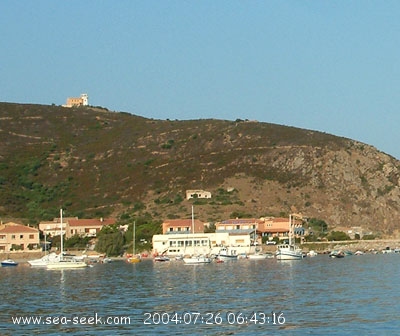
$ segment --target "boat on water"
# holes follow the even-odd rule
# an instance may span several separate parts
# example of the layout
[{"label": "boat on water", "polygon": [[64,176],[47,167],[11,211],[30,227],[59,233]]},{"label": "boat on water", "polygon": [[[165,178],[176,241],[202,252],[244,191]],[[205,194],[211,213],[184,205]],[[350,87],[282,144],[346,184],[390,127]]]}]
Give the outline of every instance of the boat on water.
[{"label": "boat on water", "polygon": [[135,255],[131,257],[126,260],[130,263],[138,263],[142,261],[140,255]]},{"label": "boat on water", "polygon": [[49,263],[45,266],[49,269],[65,269],[80,268],[84,268],[88,266],[85,262],[81,261],[78,261],[74,259],[63,259],[57,262]]},{"label": "boat on water", "polygon": [[267,255],[265,254],[259,253],[255,253],[257,254],[249,254],[247,257],[248,259],[253,260],[258,260],[267,259]]},{"label": "boat on water", "polygon": [[159,256],[155,256],[154,259],[155,262],[163,262],[170,261],[170,258],[168,256],[160,255]]},{"label": "boat on water", "polygon": [[274,258],[274,255],[271,253],[260,253],[262,252],[248,255],[248,259],[254,260],[258,260],[265,259]]},{"label": "boat on water", "polygon": [[64,255],[63,246],[63,211],[64,210],[60,209],[60,249],[59,260],[55,260],[46,264],[47,269],[67,269],[80,268],[84,268],[88,266],[86,262],[67,257]]},{"label": "boat on water", "polygon": [[211,263],[211,258],[204,256],[191,256],[193,257],[183,258],[184,263],[187,264],[206,264]]},{"label": "boat on water", "polygon": [[318,255],[318,253],[313,250],[309,250],[311,251],[307,252],[307,256],[310,257],[314,257]]},{"label": "boat on water", "polygon": [[293,230],[293,215],[289,215],[289,240],[288,244],[280,244],[277,246],[276,257],[277,260],[300,260],[304,258],[303,254],[302,249],[298,248],[292,240]]},{"label": "boat on water", "polygon": [[329,257],[332,258],[344,258],[346,254],[342,251],[338,251],[334,250],[333,252],[332,250],[329,254]]},{"label": "boat on water", "polygon": [[1,266],[4,267],[17,266],[18,264],[18,263],[11,259],[8,259],[1,261]]},{"label": "boat on water", "polygon": [[58,262],[61,260],[61,255],[54,252],[52,252],[52,253],[44,255],[43,257],[37,259],[31,260],[28,261],[29,264],[34,267],[45,267],[48,265],[46,264]]},{"label": "boat on water", "polygon": [[219,251],[218,255],[215,257],[218,259],[226,261],[234,260],[238,260],[238,254],[236,250],[229,249],[228,247],[222,247]]},{"label": "boat on water", "polygon": [[134,220],[133,227],[133,253],[132,255],[128,257],[127,261],[130,263],[138,263],[142,261],[141,256],[137,254],[136,253],[135,249],[136,233],[136,223]]},{"label": "boat on water", "polygon": [[[192,255],[191,257],[187,257],[183,258],[183,262],[186,264],[192,265],[199,264],[207,264],[211,263],[211,258],[201,255]],[[194,210],[192,205],[192,233],[194,236]]]}]

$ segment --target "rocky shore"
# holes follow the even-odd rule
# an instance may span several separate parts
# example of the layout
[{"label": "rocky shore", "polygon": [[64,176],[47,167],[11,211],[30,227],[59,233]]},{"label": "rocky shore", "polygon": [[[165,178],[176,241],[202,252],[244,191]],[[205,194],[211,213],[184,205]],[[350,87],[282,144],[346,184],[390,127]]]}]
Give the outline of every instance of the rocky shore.
[{"label": "rocky shore", "polygon": [[348,250],[353,252],[360,251],[365,252],[380,251],[388,249],[393,249],[400,248],[400,239],[382,239],[378,240],[357,240],[341,241],[321,242],[303,243],[301,246],[304,252],[311,250],[321,253],[325,253],[329,252],[333,250]]}]

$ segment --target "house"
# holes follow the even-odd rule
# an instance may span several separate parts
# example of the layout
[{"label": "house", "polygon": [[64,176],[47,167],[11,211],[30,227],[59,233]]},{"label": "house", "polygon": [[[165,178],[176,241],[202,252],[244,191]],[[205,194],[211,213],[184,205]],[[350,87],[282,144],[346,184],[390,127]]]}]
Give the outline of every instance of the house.
[{"label": "house", "polygon": [[287,239],[289,235],[289,228],[290,224],[289,222],[289,218],[272,217],[268,217],[266,218],[262,218],[259,228],[259,232],[260,232],[262,236],[266,236],[270,238],[271,239],[275,237],[277,237],[280,239]]},{"label": "house", "polygon": [[211,192],[206,191],[202,190],[186,190],[186,200],[188,200],[192,198],[200,198],[205,199],[210,198],[212,197]]},{"label": "house", "polygon": [[86,93],[82,94],[81,93],[80,97],[71,97],[67,98],[66,104],[62,106],[64,107],[83,106],[87,106],[88,104],[88,94],[84,94]]},{"label": "house", "polygon": [[[170,220],[165,220],[162,224],[162,230],[163,234],[179,234],[200,233],[204,233],[204,223],[198,219],[194,219],[192,225],[192,219],[168,219]],[[192,228],[193,225],[193,230]]]},{"label": "house", "polygon": [[[216,232],[228,232],[232,233],[240,231],[252,230],[256,230],[256,238],[254,243],[259,241],[259,236],[266,236],[270,238],[277,237],[280,239],[287,239],[289,234],[289,227],[290,223],[288,218],[263,217],[259,219],[253,218],[242,218],[230,219],[215,223],[216,228]],[[304,230],[302,227],[302,222],[297,220],[298,221],[294,221],[294,233],[297,235],[304,235]],[[254,234],[253,239],[254,241]]]},{"label": "house", "polygon": [[15,250],[25,250],[40,249],[39,230],[35,228],[11,222],[0,226],[0,252],[9,252]]},{"label": "house", "polygon": [[[271,238],[277,237],[282,240],[284,239],[288,239],[290,228],[290,219],[283,217],[284,218],[278,217],[268,217],[266,218],[261,218],[261,223],[258,229],[262,235]],[[295,236],[300,236],[305,234],[305,230],[302,226],[303,222],[292,215],[293,232]]]},{"label": "house", "polygon": [[251,237],[251,245],[255,245],[258,241],[258,228],[260,224],[261,220],[254,218],[238,218],[234,219],[230,219],[215,223],[216,231],[217,233],[226,232],[231,236],[245,234]]},{"label": "house", "polygon": [[256,229],[258,228],[260,221],[259,219],[251,218],[237,218],[235,219],[230,219],[215,223],[216,231],[226,231],[239,230]]},{"label": "house", "polygon": [[[61,232],[61,222],[60,218],[54,218],[53,221],[44,221],[39,223],[39,230],[43,232],[44,235],[51,237],[59,236]],[[76,220],[79,218],[77,217],[64,217],[63,220],[62,231],[65,233],[67,229],[68,222],[71,220]]]},{"label": "house", "polygon": [[101,218],[99,219],[72,219],[68,220],[66,228],[66,238],[69,238],[75,235],[78,235],[84,237],[96,237],[98,232],[106,225],[111,225],[116,223],[116,218],[111,218],[105,219]]}]

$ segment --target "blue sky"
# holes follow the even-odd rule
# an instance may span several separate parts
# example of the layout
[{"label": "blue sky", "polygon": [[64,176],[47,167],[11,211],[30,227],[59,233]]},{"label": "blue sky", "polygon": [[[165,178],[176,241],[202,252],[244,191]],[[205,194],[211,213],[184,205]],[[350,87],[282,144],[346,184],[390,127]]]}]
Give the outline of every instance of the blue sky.
[{"label": "blue sky", "polygon": [[400,159],[399,107],[400,77],[400,1],[338,0],[333,1],[281,0],[204,0],[200,1],[136,0],[71,0],[65,1],[43,0],[2,0],[0,4],[1,59],[0,68],[0,101],[63,105],[67,97],[89,93],[89,104],[106,107],[111,110],[128,112],[149,118],[179,120],[210,118],[234,120],[238,118],[274,123],[321,131],[361,141]]}]

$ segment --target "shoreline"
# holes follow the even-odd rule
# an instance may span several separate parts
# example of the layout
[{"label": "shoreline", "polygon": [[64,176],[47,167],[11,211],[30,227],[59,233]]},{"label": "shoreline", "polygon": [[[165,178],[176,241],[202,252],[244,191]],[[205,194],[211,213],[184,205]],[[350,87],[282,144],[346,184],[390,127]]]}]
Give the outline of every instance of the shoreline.
[{"label": "shoreline", "polygon": [[[392,250],[397,248],[400,249],[400,239],[381,239],[377,240],[358,240],[338,241],[316,242],[307,242],[298,246],[303,249],[303,252],[307,252],[313,250],[319,253],[328,253],[333,250],[348,250],[354,252],[358,251],[367,252],[380,252],[389,248]],[[12,259],[21,264],[28,264],[28,260],[38,259],[45,255],[45,251],[13,251],[11,252],[0,252],[0,261],[8,259]],[[263,252],[276,252],[276,245],[264,246],[262,248]],[[95,252],[86,253],[88,258],[96,258],[103,254]],[[116,261],[119,260],[124,260],[127,258],[119,256],[117,257],[111,257],[109,258]],[[82,251],[68,251],[69,252],[78,255],[76,256],[82,255]],[[48,253],[54,252],[53,250]]]}]

